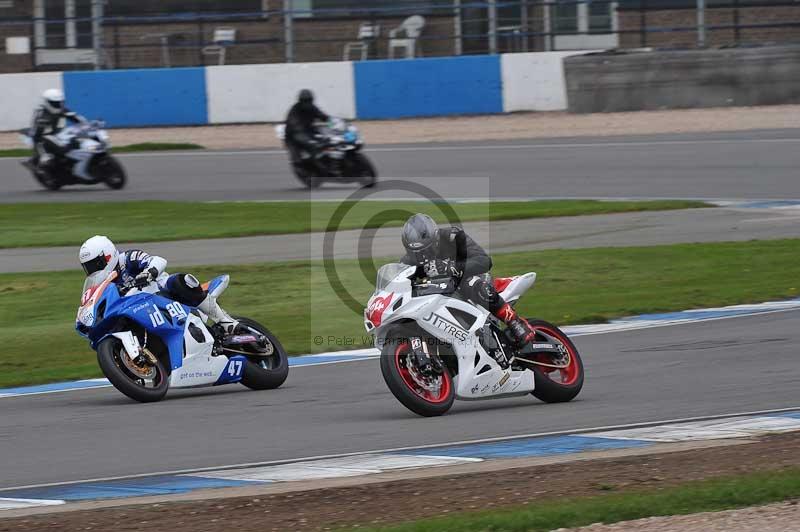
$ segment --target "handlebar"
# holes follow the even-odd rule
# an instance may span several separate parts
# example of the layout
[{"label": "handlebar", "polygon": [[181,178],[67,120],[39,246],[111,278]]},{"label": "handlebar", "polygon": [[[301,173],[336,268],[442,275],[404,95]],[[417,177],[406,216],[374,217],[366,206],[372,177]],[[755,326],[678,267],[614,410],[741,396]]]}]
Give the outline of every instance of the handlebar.
[{"label": "handlebar", "polygon": [[457,290],[457,279],[451,276],[441,276],[441,277],[421,279],[419,282],[412,283],[412,296],[417,297],[429,295],[450,294]]}]

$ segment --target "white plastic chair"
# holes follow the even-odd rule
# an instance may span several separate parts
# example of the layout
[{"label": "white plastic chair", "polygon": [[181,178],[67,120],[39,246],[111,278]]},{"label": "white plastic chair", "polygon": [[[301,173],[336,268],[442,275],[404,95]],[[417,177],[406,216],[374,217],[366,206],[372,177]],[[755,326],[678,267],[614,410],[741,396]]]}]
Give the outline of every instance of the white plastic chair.
[{"label": "white plastic chair", "polygon": [[220,27],[215,29],[213,36],[214,45],[204,47],[201,52],[205,55],[218,55],[218,65],[224,65],[226,60],[226,49],[235,43],[236,39],[236,28]]},{"label": "white plastic chair", "polygon": [[[390,31],[389,35],[390,39],[388,48],[389,58],[392,59],[395,57],[395,49],[404,49],[404,57],[410,59],[422,54],[421,46],[418,46],[417,42],[426,23],[423,16],[415,15],[408,18],[398,27]],[[400,37],[401,33],[404,37]]]},{"label": "white plastic chair", "polygon": [[371,41],[380,36],[380,25],[364,22],[359,26],[358,41],[346,42],[343,52],[343,61],[350,61],[353,52],[360,53],[360,58],[362,61],[368,59]]}]

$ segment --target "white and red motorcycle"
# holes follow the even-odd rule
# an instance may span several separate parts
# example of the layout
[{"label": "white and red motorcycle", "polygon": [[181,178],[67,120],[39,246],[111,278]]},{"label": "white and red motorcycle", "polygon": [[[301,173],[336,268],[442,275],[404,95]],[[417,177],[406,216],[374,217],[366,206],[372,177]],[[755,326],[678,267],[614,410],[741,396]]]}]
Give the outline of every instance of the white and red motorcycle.
[{"label": "white and red motorcycle", "polygon": [[[387,264],[378,271],[376,288],[364,313],[366,330],[373,335],[376,347],[381,349],[381,368],[384,379],[395,397],[410,410],[422,416],[440,416],[450,409],[455,399],[476,400],[531,394],[545,402],[566,402],[576,397],[582,388],[584,377],[583,365],[578,351],[566,334],[555,326],[542,320],[527,320],[536,333],[534,341],[520,347],[516,346],[502,323],[487,310],[465,299],[456,289],[456,281],[448,277],[411,281],[417,268],[403,264]],[[513,305],[535,283],[536,273],[528,273],[517,277],[495,279],[495,286],[505,300]]]}]

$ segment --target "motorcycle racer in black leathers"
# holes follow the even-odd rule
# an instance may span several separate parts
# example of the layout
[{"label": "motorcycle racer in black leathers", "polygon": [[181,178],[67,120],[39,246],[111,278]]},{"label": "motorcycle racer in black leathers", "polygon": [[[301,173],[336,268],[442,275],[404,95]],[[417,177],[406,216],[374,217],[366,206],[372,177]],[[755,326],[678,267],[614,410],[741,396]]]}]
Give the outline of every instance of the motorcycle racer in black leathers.
[{"label": "motorcycle racer in black leathers", "polygon": [[314,103],[314,95],[309,89],[303,89],[298,96],[298,101],[291,107],[286,119],[285,142],[291,154],[292,161],[297,163],[306,158],[315,160],[320,153],[320,145],[314,137],[316,131],[313,123],[320,121],[329,121],[329,116],[318,108]]},{"label": "motorcycle racer in black leathers", "polygon": [[459,289],[467,298],[484,307],[505,323],[517,345],[523,345],[533,339],[535,334],[526,321],[519,317],[511,305],[504,301],[495,288],[492,277],[489,273],[492,266],[492,260],[480,245],[475,242],[462,228],[456,227],[440,229],[434,220],[425,214],[415,214],[405,223],[402,233],[402,240],[406,253],[399,262],[417,267],[416,278],[450,275],[457,280]]}]

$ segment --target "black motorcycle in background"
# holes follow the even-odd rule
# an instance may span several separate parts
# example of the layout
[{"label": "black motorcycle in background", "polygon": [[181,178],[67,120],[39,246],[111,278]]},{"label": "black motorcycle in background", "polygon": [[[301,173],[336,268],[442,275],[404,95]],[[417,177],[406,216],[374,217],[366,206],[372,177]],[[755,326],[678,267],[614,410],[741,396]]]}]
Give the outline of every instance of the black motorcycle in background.
[{"label": "black motorcycle in background", "polygon": [[[348,183],[358,183],[367,188],[375,186],[377,179],[377,173],[371,161],[362,152],[364,143],[360,133],[356,126],[341,118],[331,118],[328,122],[316,124],[314,138],[320,144],[321,149],[316,157],[306,151],[300,150],[300,159],[291,161],[294,173],[303,185],[311,189],[318,188],[323,182]],[[281,124],[275,127],[278,138],[285,141],[285,125]]]}]

